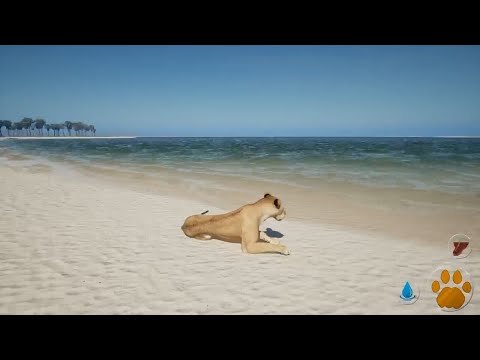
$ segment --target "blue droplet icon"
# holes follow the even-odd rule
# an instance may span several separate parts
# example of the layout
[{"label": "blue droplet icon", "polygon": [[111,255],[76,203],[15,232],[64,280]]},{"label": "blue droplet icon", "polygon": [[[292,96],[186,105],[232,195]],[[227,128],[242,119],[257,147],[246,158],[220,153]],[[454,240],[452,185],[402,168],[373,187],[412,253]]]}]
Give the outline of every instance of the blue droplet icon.
[{"label": "blue droplet icon", "polygon": [[415,298],[415,296],[411,287],[408,281],[407,281],[402,291],[400,298],[407,301],[411,300]]}]

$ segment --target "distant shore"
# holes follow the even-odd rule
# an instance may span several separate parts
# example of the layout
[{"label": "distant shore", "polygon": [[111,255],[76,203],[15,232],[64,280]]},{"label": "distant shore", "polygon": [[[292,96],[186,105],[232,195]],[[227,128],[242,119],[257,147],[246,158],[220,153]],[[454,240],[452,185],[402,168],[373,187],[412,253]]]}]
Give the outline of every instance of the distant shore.
[{"label": "distant shore", "polygon": [[142,137],[143,138],[433,138],[469,138],[478,139],[480,136],[309,136],[238,136],[54,136],[56,137],[48,136],[2,136],[0,140],[13,139],[25,140],[36,139],[129,139]]},{"label": "distant shore", "polygon": [[24,137],[0,137],[0,140],[14,139],[17,140],[38,140],[36,139],[50,140],[55,139],[53,140],[76,139],[129,139],[138,137],[136,136],[57,136],[53,137],[49,136],[41,136],[32,137],[26,136]]}]

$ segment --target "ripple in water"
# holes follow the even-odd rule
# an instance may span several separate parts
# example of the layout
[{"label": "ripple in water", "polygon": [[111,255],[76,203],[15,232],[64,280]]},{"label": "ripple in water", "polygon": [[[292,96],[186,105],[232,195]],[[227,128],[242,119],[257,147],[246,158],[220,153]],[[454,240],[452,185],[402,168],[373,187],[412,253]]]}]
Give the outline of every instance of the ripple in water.
[{"label": "ripple in water", "polygon": [[349,181],[367,185],[398,186],[427,189],[432,188],[443,191],[457,193],[480,193],[480,139],[470,138],[137,138],[133,139],[92,139],[64,141],[48,140],[31,141],[13,140],[3,141],[0,146],[28,156],[39,156],[49,159],[85,163],[100,163],[131,167],[148,165],[141,171],[160,171],[167,168],[189,171],[267,179],[295,183],[296,179]]}]

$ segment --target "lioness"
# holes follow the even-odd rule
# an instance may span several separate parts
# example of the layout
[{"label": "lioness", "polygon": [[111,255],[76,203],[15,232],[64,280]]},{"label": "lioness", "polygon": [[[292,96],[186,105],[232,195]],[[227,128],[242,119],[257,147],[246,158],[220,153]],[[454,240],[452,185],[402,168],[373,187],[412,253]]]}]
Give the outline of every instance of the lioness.
[{"label": "lioness", "polygon": [[[199,215],[194,215],[187,217],[183,225],[182,229],[186,236],[200,240],[205,240],[216,239],[230,242],[241,243],[241,248],[243,252],[256,253],[277,252],[286,255],[290,254],[289,250],[275,238],[271,238],[265,233],[259,230],[259,225],[269,218],[272,217],[279,221],[286,217],[286,211],[282,204],[281,200],[267,193],[263,198],[252,204],[245,205],[236,210],[225,214],[215,215],[204,215],[207,211]],[[257,241],[262,240],[266,242]]]}]

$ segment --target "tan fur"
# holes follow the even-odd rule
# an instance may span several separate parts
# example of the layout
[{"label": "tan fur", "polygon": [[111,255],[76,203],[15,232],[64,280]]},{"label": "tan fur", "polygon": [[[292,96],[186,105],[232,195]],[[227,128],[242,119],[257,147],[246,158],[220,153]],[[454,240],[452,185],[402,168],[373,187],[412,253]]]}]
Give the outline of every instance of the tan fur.
[{"label": "tan fur", "polygon": [[[242,252],[257,253],[275,252],[287,255],[290,254],[286,246],[282,244],[276,239],[268,237],[265,233],[259,231],[259,226],[267,219],[272,217],[279,221],[283,219],[287,214],[281,200],[269,194],[265,194],[263,198],[252,204],[248,204],[243,206],[238,209],[228,213],[217,215],[197,215],[189,216],[183,224],[182,229],[186,236],[201,240],[205,240],[216,239],[229,242],[241,243]],[[266,242],[258,242],[262,240]]]}]

